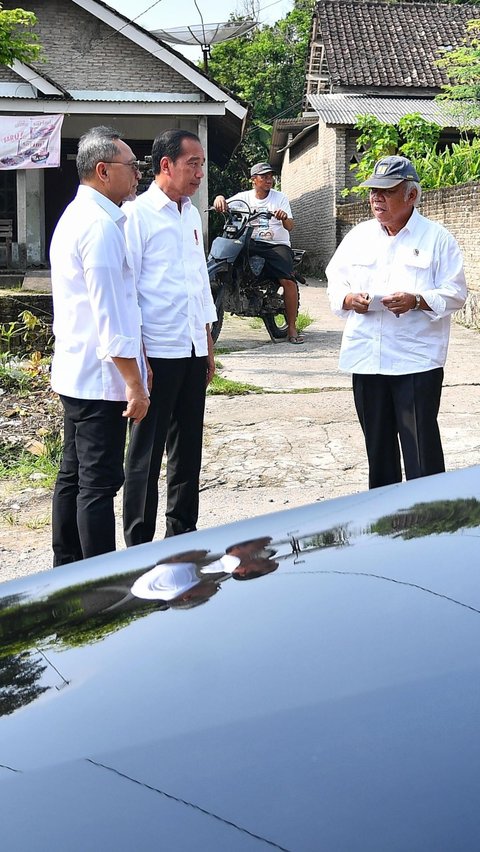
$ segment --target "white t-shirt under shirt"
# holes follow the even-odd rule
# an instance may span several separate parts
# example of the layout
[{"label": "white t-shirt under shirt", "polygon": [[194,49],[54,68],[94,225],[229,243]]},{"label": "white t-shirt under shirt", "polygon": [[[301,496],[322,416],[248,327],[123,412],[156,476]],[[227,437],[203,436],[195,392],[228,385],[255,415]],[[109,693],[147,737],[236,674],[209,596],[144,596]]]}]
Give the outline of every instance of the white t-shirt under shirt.
[{"label": "white t-shirt under shirt", "polygon": [[[246,201],[252,211],[266,211],[273,212],[280,209],[287,213],[288,218],[293,218],[289,201],[286,195],[279,191],[271,189],[267,196],[263,199],[256,198],[254,189],[242,192],[236,194],[227,200],[228,206],[235,206],[234,201],[239,200]],[[284,244],[290,246],[290,235],[288,230],[284,228],[283,223],[279,220],[275,218],[270,218],[267,223],[256,226],[252,234],[253,239],[272,244]]]}]

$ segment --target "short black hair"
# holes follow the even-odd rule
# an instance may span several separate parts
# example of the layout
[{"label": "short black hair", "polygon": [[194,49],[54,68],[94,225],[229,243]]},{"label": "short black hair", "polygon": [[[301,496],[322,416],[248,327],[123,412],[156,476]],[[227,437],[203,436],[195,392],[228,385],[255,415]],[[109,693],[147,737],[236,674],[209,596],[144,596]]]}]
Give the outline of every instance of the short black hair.
[{"label": "short black hair", "polygon": [[161,159],[166,156],[175,163],[175,162],[182,152],[182,147],[183,139],[192,139],[200,143],[198,135],[187,130],[177,129],[165,131],[154,140],[152,148],[152,168],[154,175],[159,174]]}]

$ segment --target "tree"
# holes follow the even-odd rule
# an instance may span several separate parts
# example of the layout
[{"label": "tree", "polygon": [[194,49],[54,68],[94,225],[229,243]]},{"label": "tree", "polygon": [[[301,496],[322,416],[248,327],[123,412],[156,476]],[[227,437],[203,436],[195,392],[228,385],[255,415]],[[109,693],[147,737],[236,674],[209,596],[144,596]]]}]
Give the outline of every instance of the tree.
[{"label": "tree", "polygon": [[[232,92],[233,96],[248,102],[252,108],[250,123],[243,142],[236,151],[226,169],[220,170],[213,166],[209,170],[209,180],[212,197],[219,193],[227,196],[241,188],[247,188],[249,180],[249,170],[252,163],[267,159],[273,120],[278,117],[293,117],[301,112],[305,70],[314,0],[296,0],[293,10],[272,26],[265,25],[238,38],[212,46],[209,70],[213,78]],[[235,20],[242,20],[244,16],[231,17]]]},{"label": "tree", "polygon": [[442,87],[442,94],[437,97],[447,103],[454,113],[461,116],[464,127],[473,127],[478,133],[478,127],[474,128],[474,123],[480,119],[480,19],[473,19],[467,22],[467,33],[462,46],[445,52],[444,56],[438,61],[438,65],[446,71],[448,77],[451,82]]},{"label": "tree", "polygon": [[11,65],[15,59],[24,62],[29,62],[38,58],[41,50],[37,36],[29,31],[37,22],[35,14],[24,10],[20,8],[11,10],[4,10],[0,2],[0,65]]}]

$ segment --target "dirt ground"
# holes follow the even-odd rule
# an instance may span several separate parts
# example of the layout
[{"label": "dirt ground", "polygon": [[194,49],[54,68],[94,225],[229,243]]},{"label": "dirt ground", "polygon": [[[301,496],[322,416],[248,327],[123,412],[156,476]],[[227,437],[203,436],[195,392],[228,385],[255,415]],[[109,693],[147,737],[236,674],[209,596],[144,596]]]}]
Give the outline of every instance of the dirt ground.
[{"label": "dirt ground", "polygon": [[[338,372],[338,351],[343,324],[329,312],[324,286],[311,280],[311,286],[301,288],[301,304],[314,320],[305,333],[305,345],[272,344],[263,326],[253,329],[248,320],[227,317],[220,337],[218,354],[224,377],[264,387],[266,393],[237,396],[211,396],[207,397],[199,520],[200,529],[362,491],[367,489],[367,467],[363,439],[353,406],[350,377]],[[448,470],[480,463],[480,442],[478,423],[480,412],[480,386],[477,379],[480,356],[480,332],[453,325],[439,420]],[[10,579],[51,567],[50,528],[51,490],[43,487],[41,479],[21,488],[15,482],[0,481],[0,580]],[[0,398],[0,442],[20,440],[38,452],[47,433],[61,427],[60,404],[44,380],[27,398],[11,396],[6,388]],[[161,478],[157,538],[163,538],[164,482]],[[120,493],[116,503],[118,549],[123,548]]]}]

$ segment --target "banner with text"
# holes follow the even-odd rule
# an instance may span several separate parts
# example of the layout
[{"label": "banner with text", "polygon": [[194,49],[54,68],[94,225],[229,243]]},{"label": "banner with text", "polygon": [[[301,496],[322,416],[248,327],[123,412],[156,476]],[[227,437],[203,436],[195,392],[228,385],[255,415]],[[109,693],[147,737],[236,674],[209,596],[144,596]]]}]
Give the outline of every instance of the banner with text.
[{"label": "banner with text", "polygon": [[63,121],[63,115],[44,115],[40,116],[0,116],[0,170],[13,169],[28,169],[58,167],[60,165],[61,129]]}]

